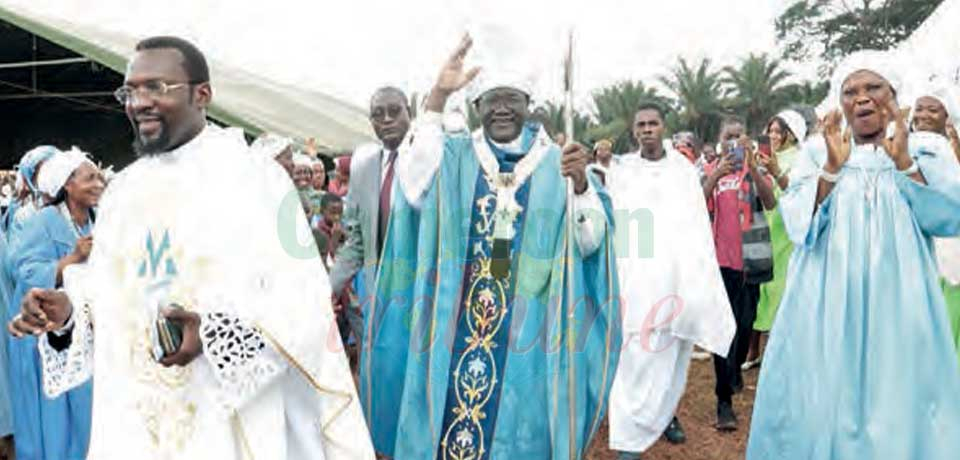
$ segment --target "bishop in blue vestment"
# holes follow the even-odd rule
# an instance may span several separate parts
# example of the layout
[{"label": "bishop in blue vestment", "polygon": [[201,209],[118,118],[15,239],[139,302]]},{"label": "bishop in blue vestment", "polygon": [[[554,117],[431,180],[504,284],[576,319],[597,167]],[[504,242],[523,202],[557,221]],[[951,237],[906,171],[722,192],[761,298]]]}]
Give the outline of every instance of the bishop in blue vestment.
[{"label": "bishop in blue vestment", "polygon": [[[530,89],[523,81],[492,73],[482,76],[473,101],[483,120],[483,128],[472,135],[442,132],[440,113],[448,96],[471,81],[479,70],[463,72],[462,61],[472,43],[468,36],[444,67],[427,103],[428,110],[414,133],[410,154],[399,158],[398,177],[407,202],[419,211],[415,277],[409,311],[410,336],[394,453],[396,459],[581,459],[603,417],[615,371],[621,339],[616,271],[612,248],[612,211],[609,198],[598,181],[586,175],[586,149],[571,145],[562,152],[540,125],[527,121]],[[575,188],[568,203],[567,176]]]}]

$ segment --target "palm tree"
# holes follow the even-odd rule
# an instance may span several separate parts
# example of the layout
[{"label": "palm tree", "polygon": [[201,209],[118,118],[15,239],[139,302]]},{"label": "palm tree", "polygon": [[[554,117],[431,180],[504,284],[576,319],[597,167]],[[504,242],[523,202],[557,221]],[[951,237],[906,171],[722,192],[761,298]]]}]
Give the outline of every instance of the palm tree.
[{"label": "palm tree", "polygon": [[759,133],[770,118],[787,105],[787,101],[784,82],[790,77],[790,73],[782,68],[780,61],[765,54],[756,55],[751,53],[748,57],[743,60],[737,68],[729,66],[724,68],[725,77],[722,81],[729,86],[729,92],[732,97],[732,108],[744,117],[750,133]]},{"label": "palm tree", "polygon": [[[552,136],[565,130],[565,116],[564,114],[565,106],[556,104],[548,100],[546,103],[535,108],[533,112],[534,118],[538,119]],[[589,143],[588,133],[593,125],[588,115],[582,113],[574,109],[573,118],[574,139],[578,142],[585,144]]]},{"label": "palm tree", "polygon": [[633,144],[630,128],[637,109],[642,103],[653,102],[660,104],[665,109],[670,109],[673,104],[669,99],[659,94],[655,88],[645,86],[643,82],[637,81],[623,81],[594,92],[592,96],[597,112],[598,124],[590,133],[591,140],[610,139],[614,145],[614,152],[622,153],[632,150]]},{"label": "palm tree", "polygon": [[791,104],[798,104],[816,107],[824,101],[829,94],[830,84],[828,81],[814,82],[808,80],[801,83],[790,84],[784,87],[784,91],[785,99]]},{"label": "palm tree", "polygon": [[717,138],[725,104],[722,92],[722,79],[719,72],[713,71],[710,67],[710,59],[703,59],[695,68],[690,66],[684,58],[680,58],[677,65],[666,75],[660,77],[660,81],[676,96],[680,111],[674,120],[678,128],[690,130],[702,140],[712,140]]}]

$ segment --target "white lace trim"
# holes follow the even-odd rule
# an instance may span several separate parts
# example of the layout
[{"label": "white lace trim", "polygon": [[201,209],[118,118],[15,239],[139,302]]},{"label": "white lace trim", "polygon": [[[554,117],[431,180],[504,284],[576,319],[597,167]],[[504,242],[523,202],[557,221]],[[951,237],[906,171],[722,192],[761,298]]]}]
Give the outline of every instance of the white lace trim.
[{"label": "white lace trim", "polygon": [[90,310],[87,304],[81,309],[74,311],[70,345],[62,351],[57,351],[50,345],[46,334],[39,337],[38,345],[43,371],[43,382],[44,392],[48,398],[55,398],[68,391],[81,385],[91,378],[93,374],[94,335],[90,318]]},{"label": "white lace trim", "polygon": [[274,353],[269,353],[269,349],[261,334],[254,328],[248,326],[238,317],[222,313],[210,313],[205,315],[200,328],[200,336],[204,350],[204,355],[210,364],[219,385],[218,400],[226,409],[235,410],[241,408],[245,402],[253,398],[260,390],[281,374],[285,367]]}]

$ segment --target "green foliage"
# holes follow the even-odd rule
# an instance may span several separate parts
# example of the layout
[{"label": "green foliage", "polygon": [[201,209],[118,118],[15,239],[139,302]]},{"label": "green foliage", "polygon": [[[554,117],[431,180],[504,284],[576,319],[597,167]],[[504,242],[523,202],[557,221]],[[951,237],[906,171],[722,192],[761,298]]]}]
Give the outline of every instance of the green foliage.
[{"label": "green foliage", "polygon": [[[564,112],[565,106],[548,101],[544,104],[534,109],[534,116],[544,125],[548,132],[551,136],[565,131],[565,119]],[[590,145],[590,141],[587,137],[587,133],[593,124],[589,116],[574,109],[573,118],[573,123],[574,137],[576,141],[586,145]]]},{"label": "green foliage", "polygon": [[815,107],[821,104],[825,100],[829,93],[830,85],[827,81],[816,82],[808,81],[786,85],[783,89],[785,99],[792,104],[801,104]]},{"label": "green foliage", "polygon": [[787,94],[785,90],[785,82],[791,75],[781,67],[781,63],[776,59],[770,59],[766,54],[758,55],[751,54],[741,62],[739,67],[725,67],[723,71],[725,75],[724,82],[727,86],[728,95],[732,98],[728,101],[728,106],[736,113],[743,117],[746,121],[748,132],[755,134],[760,133],[768,120],[788,104]]},{"label": "green foliage", "polygon": [[[592,97],[596,111],[592,114],[574,112],[575,140],[589,146],[599,139],[610,139],[614,144],[614,152],[623,153],[633,150],[631,127],[636,108],[644,102],[658,102],[666,111],[665,122],[668,133],[691,131],[704,141],[712,142],[717,139],[722,118],[727,114],[736,114],[746,119],[748,130],[757,135],[769,119],[782,109],[797,104],[817,106],[828,96],[829,83],[825,81],[789,82],[791,75],[783,66],[783,61],[804,62],[820,60],[825,64],[819,69],[821,76],[829,73],[840,58],[860,49],[889,49],[904,41],[944,0],[799,0],[775,20],[782,60],[765,54],[745,56],[737,65],[716,69],[708,58],[691,64],[682,57],[659,81],[671,94],[661,94],[657,89],[641,81],[622,81],[594,91]],[[564,129],[563,105],[547,102],[534,109],[533,117],[541,121],[552,135]],[[470,129],[478,129],[482,123],[471,104],[467,112]]]},{"label": "green foliage", "polygon": [[594,92],[592,96],[596,111],[598,125],[588,132],[588,137],[592,143],[600,139],[608,139],[612,141],[614,151],[620,153],[632,150],[633,146],[631,127],[637,108],[644,103],[654,102],[662,106],[665,110],[669,110],[673,104],[670,99],[659,94],[655,88],[645,86],[643,82],[637,81],[623,81],[601,89]]},{"label": "green foliage", "polygon": [[705,59],[692,68],[684,58],[679,58],[677,65],[673,67],[667,75],[661,76],[660,81],[676,96],[676,104],[679,108],[675,123],[681,128],[692,131],[700,139],[713,140],[718,136],[720,124],[727,104],[724,99],[723,84],[723,79],[719,71],[712,70],[710,59]]},{"label": "green foliage", "polygon": [[841,58],[858,50],[869,49],[885,50],[892,48],[907,38],[944,0],[858,0],[837,2],[833,0],[802,0],[795,3],[776,19],[777,36],[783,58],[796,62],[806,62],[818,58],[822,59],[823,63],[818,70],[821,76],[827,76]]}]

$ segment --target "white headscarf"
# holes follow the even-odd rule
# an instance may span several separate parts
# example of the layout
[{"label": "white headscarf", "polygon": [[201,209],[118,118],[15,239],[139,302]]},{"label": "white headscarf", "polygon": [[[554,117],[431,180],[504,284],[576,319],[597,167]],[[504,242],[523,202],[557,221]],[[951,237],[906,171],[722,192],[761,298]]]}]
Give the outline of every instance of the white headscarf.
[{"label": "white headscarf", "polygon": [[912,89],[909,101],[914,104],[921,97],[931,97],[941,102],[949,116],[951,121],[955,124],[960,122],[960,101],[958,98],[956,85],[938,76],[934,76],[919,83]]},{"label": "white headscarf", "polygon": [[797,140],[798,144],[803,142],[806,138],[807,134],[807,125],[803,116],[799,113],[793,110],[785,110],[776,115],[776,118],[779,118],[784,121]]},{"label": "white headscarf", "polygon": [[849,55],[837,66],[831,78],[830,94],[817,110],[819,115],[823,116],[840,105],[843,85],[850,75],[863,70],[867,70],[879,75],[887,81],[897,94],[899,101],[902,96],[903,83],[899,69],[899,65],[895,58],[888,52],[873,50],[862,50]]},{"label": "white headscarf", "polygon": [[74,147],[67,151],[61,151],[54,154],[51,158],[47,160],[43,167],[40,171],[38,179],[38,189],[43,193],[51,197],[56,197],[73,172],[83,164],[88,163],[93,166],[96,165],[88,158],[88,154]]},{"label": "white headscarf", "polygon": [[264,156],[269,158],[274,159],[286,149],[292,145],[292,141],[288,138],[271,133],[267,133],[257,138],[250,147],[252,153]]}]

